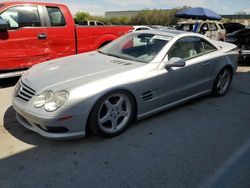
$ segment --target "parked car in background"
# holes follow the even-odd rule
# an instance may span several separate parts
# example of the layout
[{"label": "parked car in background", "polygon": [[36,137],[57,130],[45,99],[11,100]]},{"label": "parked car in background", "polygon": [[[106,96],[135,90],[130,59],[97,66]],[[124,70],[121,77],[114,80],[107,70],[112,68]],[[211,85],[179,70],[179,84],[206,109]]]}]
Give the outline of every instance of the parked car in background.
[{"label": "parked car in background", "polygon": [[69,10],[65,5],[48,3],[34,2],[4,2],[0,4],[0,74],[0,78],[15,76],[19,75],[24,72],[19,70],[27,69],[35,64],[52,59],[58,58],[71,55],[85,52],[95,50],[128,32],[133,29],[132,26],[114,26],[88,27],[76,26]]},{"label": "parked car in background", "polygon": [[177,25],[176,29],[185,31],[198,33],[202,34],[213,40],[225,41],[226,33],[226,31],[222,23],[218,21],[206,20],[207,21],[199,20],[186,20],[188,21],[179,22]]},{"label": "parked car in background", "polygon": [[159,25],[151,25],[149,26],[153,29],[160,29],[165,26]]},{"label": "parked car in background", "polygon": [[248,29],[242,29],[229,34],[227,34],[227,36],[226,41],[232,43],[236,44],[240,49],[241,51],[240,55],[240,59],[244,61],[245,60],[250,58],[250,28]]},{"label": "parked car in background", "polygon": [[134,26],[133,27],[133,31],[137,31],[146,30],[150,30],[154,29],[148,26],[138,25]]},{"label": "parked car in background", "polygon": [[105,24],[103,22],[97,21],[79,21],[78,25],[83,26],[104,26]]},{"label": "parked car in background", "polygon": [[224,23],[223,25],[227,33],[227,34],[232,33],[234,32],[245,28],[245,25],[238,23]]},{"label": "parked car in background", "polygon": [[[25,73],[17,84],[12,97],[12,103],[17,115],[17,121],[25,127],[45,137],[57,139],[82,137],[86,134],[86,130],[90,130],[96,134],[108,137],[119,135],[128,127],[132,120],[144,118],[161,111],[198,97],[210,94],[217,96],[223,96],[228,90],[237,66],[238,53],[234,44],[211,40],[200,34],[176,31],[148,30],[128,33],[97,51],[49,61],[34,66]],[[140,43],[133,43],[134,39]]]}]

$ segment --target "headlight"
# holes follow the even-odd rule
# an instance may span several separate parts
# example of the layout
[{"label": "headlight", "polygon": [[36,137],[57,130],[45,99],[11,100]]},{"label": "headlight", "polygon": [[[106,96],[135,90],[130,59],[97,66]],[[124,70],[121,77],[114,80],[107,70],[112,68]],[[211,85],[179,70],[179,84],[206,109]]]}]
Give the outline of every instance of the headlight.
[{"label": "headlight", "polygon": [[46,92],[44,93],[37,97],[37,98],[34,103],[34,106],[37,108],[39,108],[45,105],[46,101],[46,97],[49,93],[53,93],[51,92]]},{"label": "headlight", "polygon": [[61,107],[66,101],[68,98],[68,93],[66,91],[63,91],[59,92],[53,95],[52,91],[49,96],[48,94],[46,97],[46,101],[45,106],[44,105],[46,111],[50,111],[48,112],[54,111]]},{"label": "headlight", "polygon": [[61,91],[54,94],[53,93],[49,91],[44,93],[39,96],[38,97],[34,103],[34,106],[38,108],[44,106],[45,110],[49,112],[55,111],[56,110],[62,106],[67,100],[69,96],[67,92],[65,91]]}]

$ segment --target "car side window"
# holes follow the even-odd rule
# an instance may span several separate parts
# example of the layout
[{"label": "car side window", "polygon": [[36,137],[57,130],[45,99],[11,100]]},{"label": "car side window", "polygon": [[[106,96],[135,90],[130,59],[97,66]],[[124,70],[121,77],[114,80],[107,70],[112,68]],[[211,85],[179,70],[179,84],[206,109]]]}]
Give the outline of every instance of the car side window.
[{"label": "car side window", "polygon": [[61,11],[58,7],[47,7],[48,14],[50,19],[51,26],[55,26],[56,27],[61,26],[65,26],[66,24],[65,18],[64,17]]},{"label": "car side window", "polygon": [[89,25],[94,26],[95,26],[95,22],[91,21],[90,20]]},{"label": "car side window", "polygon": [[208,31],[209,31],[209,28],[207,23],[205,23],[201,26],[200,31],[201,32],[199,33],[204,34]]},{"label": "car side window", "polygon": [[142,28],[138,28],[134,31],[138,31],[142,30]]},{"label": "car side window", "polygon": [[220,27],[223,31],[225,29],[223,25],[221,24],[219,24]]},{"label": "car side window", "polygon": [[99,25],[105,25],[101,22],[96,22],[98,26]]},{"label": "car side window", "polygon": [[16,29],[22,27],[41,27],[41,23],[40,18],[38,11],[37,6],[16,6],[11,8],[10,8],[0,14],[1,18],[9,21],[10,25],[10,26],[12,29]]},{"label": "car side window", "polygon": [[203,39],[202,38],[202,43],[204,51],[204,54],[210,53],[216,51],[217,49],[217,48],[208,42]]},{"label": "car side window", "polygon": [[181,30],[188,31],[189,31],[189,32],[193,30],[194,24],[184,24],[183,23],[182,28]]},{"label": "car side window", "polygon": [[201,39],[197,37],[184,37],[186,38],[182,38],[177,41],[170,50],[168,54],[168,59],[169,59],[173,57],[177,57],[181,58],[185,60],[188,60],[199,56],[203,54],[203,47],[201,41]]},{"label": "car side window", "polygon": [[79,25],[88,25],[88,22],[86,21],[79,21]]},{"label": "car side window", "polygon": [[217,31],[218,29],[215,23],[210,23],[210,30],[213,31]]}]

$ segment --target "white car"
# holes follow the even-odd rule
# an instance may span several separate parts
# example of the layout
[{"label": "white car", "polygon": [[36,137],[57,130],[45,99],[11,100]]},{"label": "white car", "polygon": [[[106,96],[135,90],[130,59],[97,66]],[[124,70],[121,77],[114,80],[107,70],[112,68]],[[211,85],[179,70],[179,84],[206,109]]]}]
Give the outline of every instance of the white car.
[{"label": "white car", "polygon": [[225,41],[226,35],[226,31],[222,23],[218,21],[206,20],[207,21],[197,20],[186,20],[188,21],[179,22],[177,25],[177,29],[180,30],[192,32],[203,34],[209,38],[214,40]]},{"label": "white car", "polygon": [[134,29],[132,30],[135,31],[148,30],[152,30],[154,29],[148,26],[136,25],[138,26],[133,26]]}]

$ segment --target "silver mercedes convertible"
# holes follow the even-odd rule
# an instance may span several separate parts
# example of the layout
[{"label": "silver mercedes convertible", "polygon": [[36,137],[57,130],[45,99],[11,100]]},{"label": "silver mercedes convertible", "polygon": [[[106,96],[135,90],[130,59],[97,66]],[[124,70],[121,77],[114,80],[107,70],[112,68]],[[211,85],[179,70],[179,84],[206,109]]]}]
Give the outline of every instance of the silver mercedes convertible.
[{"label": "silver mercedes convertible", "polygon": [[153,30],[130,33],[121,37],[99,50],[83,54],[58,59],[35,65],[24,74],[16,85],[12,97],[13,106],[16,112],[17,121],[25,127],[47,138],[60,139],[82,137],[86,135],[87,130],[102,136],[111,137],[121,134],[129,125],[131,121],[140,119],[185,102],[204,95],[211,94],[215,96],[223,96],[228,90],[234,74],[237,68],[238,51],[235,45],[217,41],[213,41],[199,34],[176,31],[169,31]]}]

